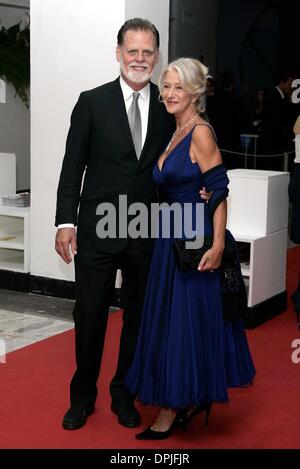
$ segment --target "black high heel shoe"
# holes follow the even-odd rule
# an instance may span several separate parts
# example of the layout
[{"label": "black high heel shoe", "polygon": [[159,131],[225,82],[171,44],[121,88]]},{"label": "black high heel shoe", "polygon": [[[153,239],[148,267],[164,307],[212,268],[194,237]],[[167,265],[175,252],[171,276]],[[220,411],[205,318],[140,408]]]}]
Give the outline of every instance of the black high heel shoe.
[{"label": "black high heel shoe", "polygon": [[185,425],[185,414],[182,413],[185,412],[185,409],[183,410],[178,411],[171,425],[168,430],[162,431],[158,431],[152,430],[150,426],[146,430],[134,436],[138,440],[161,440],[169,438],[172,434],[175,427],[182,427],[184,431]]},{"label": "black high heel shoe", "polygon": [[205,412],[205,418],[204,423],[207,427],[208,423],[209,417],[211,411],[212,405],[212,401],[210,401],[205,404],[195,407],[195,408],[191,413],[187,415],[183,422],[183,427],[185,428],[190,422],[190,421],[200,413]]},{"label": "black high heel shoe", "polygon": [[187,415],[189,409],[188,408],[185,408],[181,409],[177,412],[176,417],[174,423],[175,426],[184,430],[185,430],[185,423]]}]

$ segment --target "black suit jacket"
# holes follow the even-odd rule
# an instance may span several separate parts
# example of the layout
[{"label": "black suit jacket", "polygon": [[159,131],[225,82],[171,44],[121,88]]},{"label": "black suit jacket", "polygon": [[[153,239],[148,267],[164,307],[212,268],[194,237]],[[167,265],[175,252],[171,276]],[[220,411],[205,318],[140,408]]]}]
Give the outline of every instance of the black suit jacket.
[{"label": "black suit jacket", "polygon": [[[126,246],[128,239],[118,237],[118,222],[116,238],[99,239],[96,233],[96,226],[101,216],[96,215],[97,205],[103,202],[111,202],[116,209],[117,221],[119,216],[119,209],[118,202],[120,193],[128,196],[128,204],[135,202],[142,202],[148,205],[155,200],[156,191],[152,178],[153,165],[167,144],[175,127],[174,119],[166,111],[164,105],[158,102],[158,88],[150,82],[150,102],[147,135],[139,161],[136,156],[128,121],[123,95],[118,79],[89,91],[81,93],[72,113],[70,126],[57,194],[56,226],[63,223],[73,223],[78,226],[77,233],[78,246],[112,253],[119,252]],[[83,185],[82,178],[85,172]]]},{"label": "black suit jacket", "polygon": [[259,139],[259,152],[263,154],[274,154],[281,153],[287,150],[288,144],[288,124],[287,120],[288,106],[288,101],[286,97],[282,98],[278,90],[275,87],[270,93],[263,106],[261,132]]}]

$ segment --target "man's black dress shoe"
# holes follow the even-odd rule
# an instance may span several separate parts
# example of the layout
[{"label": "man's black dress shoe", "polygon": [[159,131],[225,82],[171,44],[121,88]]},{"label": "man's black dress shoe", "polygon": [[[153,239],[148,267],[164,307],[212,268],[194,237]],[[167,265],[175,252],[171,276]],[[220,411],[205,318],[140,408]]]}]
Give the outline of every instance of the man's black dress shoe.
[{"label": "man's black dress shoe", "polygon": [[113,403],[111,404],[111,408],[112,412],[118,416],[118,422],[122,425],[129,428],[134,428],[139,426],[141,422],[141,420],[140,416],[138,412],[132,403],[131,403],[126,402],[121,404],[117,405]]},{"label": "man's black dress shoe", "polygon": [[85,425],[88,416],[92,414],[95,410],[95,403],[91,404],[76,406],[71,406],[64,416],[62,425],[64,429],[71,430],[78,429]]}]

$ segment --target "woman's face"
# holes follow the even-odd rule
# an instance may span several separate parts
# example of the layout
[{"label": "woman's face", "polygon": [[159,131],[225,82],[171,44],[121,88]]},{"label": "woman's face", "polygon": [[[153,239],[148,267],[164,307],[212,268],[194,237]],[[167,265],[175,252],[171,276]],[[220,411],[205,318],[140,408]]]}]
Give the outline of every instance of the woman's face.
[{"label": "woman's face", "polygon": [[172,114],[184,114],[187,110],[191,110],[191,106],[193,105],[193,98],[191,94],[184,90],[180,81],[177,71],[173,70],[169,70],[165,75],[163,85],[163,89],[161,95],[165,105],[168,112]]}]

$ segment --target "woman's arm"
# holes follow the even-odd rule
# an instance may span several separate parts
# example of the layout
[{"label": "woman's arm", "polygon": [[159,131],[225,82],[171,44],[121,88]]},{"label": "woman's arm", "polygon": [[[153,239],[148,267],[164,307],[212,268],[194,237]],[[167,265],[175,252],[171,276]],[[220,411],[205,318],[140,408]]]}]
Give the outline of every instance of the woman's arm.
[{"label": "woman's arm", "polygon": [[[222,160],[220,152],[216,144],[214,137],[210,128],[204,125],[202,126],[197,126],[194,131],[191,146],[191,158],[199,164],[202,173],[204,173],[210,169],[222,163]],[[220,267],[225,244],[225,231],[227,219],[227,203],[224,199],[217,207],[213,216],[213,231],[214,235],[212,248],[207,251],[202,258],[199,264],[198,269],[202,271],[214,270]]]}]

